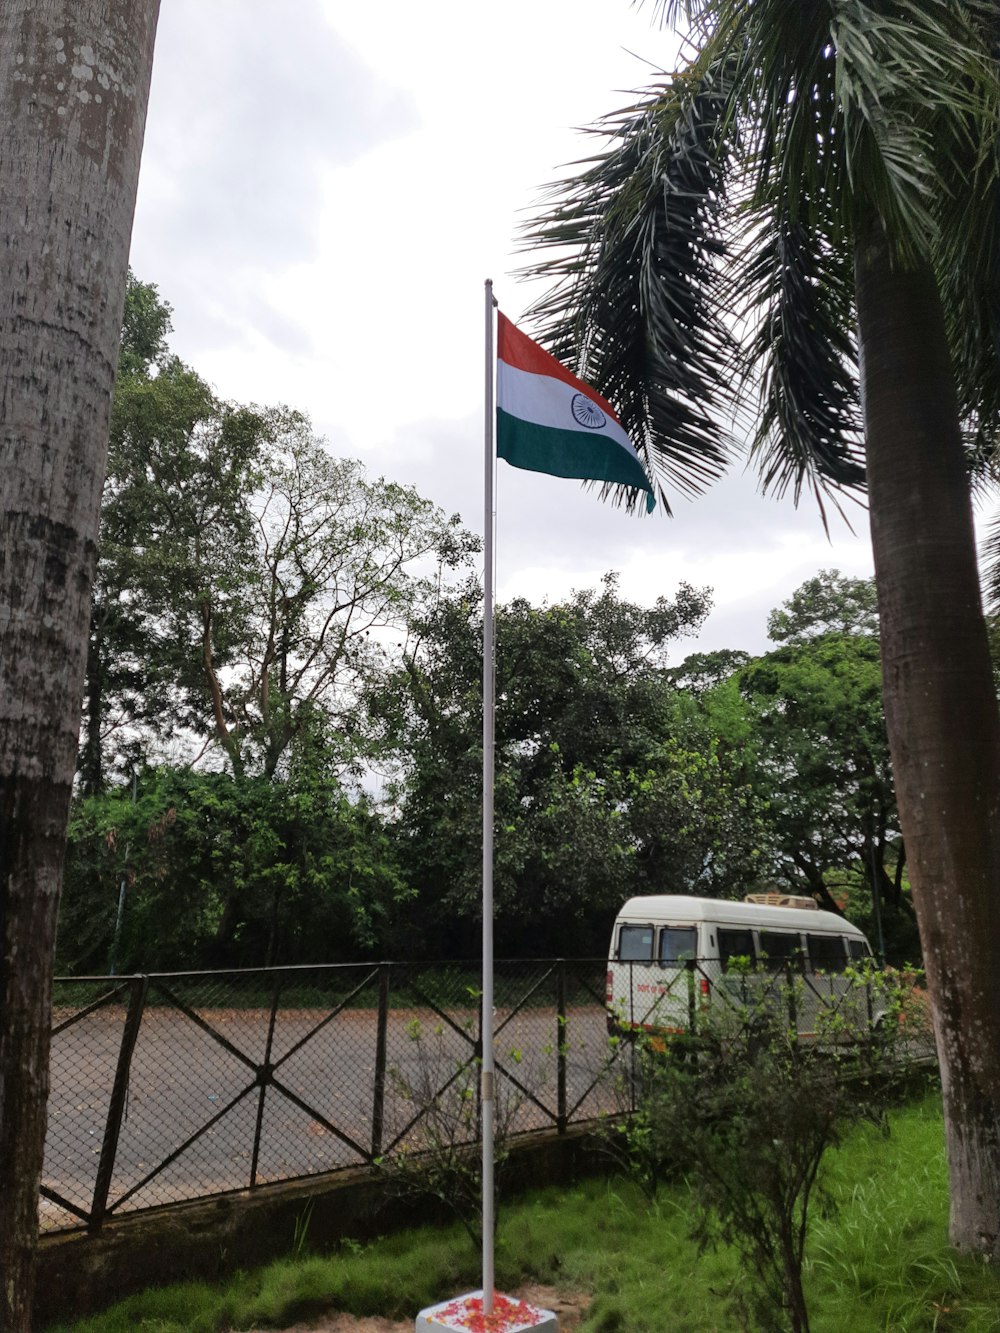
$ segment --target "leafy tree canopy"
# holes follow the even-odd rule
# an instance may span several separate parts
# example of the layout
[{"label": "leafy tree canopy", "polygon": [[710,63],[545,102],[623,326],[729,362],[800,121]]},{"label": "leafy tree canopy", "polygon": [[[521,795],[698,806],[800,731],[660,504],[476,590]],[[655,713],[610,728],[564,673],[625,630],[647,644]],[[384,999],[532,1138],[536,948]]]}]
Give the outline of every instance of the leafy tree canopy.
[{"label": "leafy tree canopy", "polygon": [[334,775],[320,765],[297,762],[282,780],[170,768],[146,771],[139,777],[134,800],[131,784],[85,799],[76,807],[70,825],[65,891],[60,921],[59,964],[63,970],[102,972],[109,966],[120,972],[350,960],[377,950],[409,893],[380,820],[362,799],[348,795]]},{"label": "leafy tree canopy", "polygon": [[768,638],[777,643],[800,643],[811,638],[829,633],[864,635],[877,639],[879,627],[875,579],[849,578],[836,570],[822,571],[801,585],[783,605],[770,613],[767,623]]},{"label": "leafy tree canopy", "polygon": [[281,772],[316,709],[337,722],[345,764],[363,749],[360,692],[384,668],[408,619],[430,605],[455,572],[463,573],[479,541],[409,487],[367,477],[360,463],[331,456],[300,412],[223,403],[199,375],[167,352],[168,310],[152,287],[132,279],[129,285],[91,622],[81,774],[85,791],[101,791],[109,758],[114,772],[178,750],[193,758],[209,749],[234,772]]},{"label": "leafy tree canopy", "polygon": [[[518,952],[603,951],[609,923],[622,900],[633,893],[660,890],[738,893],[755,872],[763,830],[758,798],[733,780],[712,737],[682,719],[667,667],[668,647],[679,635],[697,630],[710,605],[707,592],[682,586],[676,598],[645,609],[620,597],[614,576],[608,575],[600,591],[576,592],[564,603],[538,608],[518,599],[497,610],[496,835],[494,883],[499,947]],[[461,597],[446,599],[416,628],[404,668],[374,702],[399,765],[397,793],[401,853],[432,928],[431,945],[473,948],[480,899],[481,699],[481,606],[478,588],[470,584]]]}]

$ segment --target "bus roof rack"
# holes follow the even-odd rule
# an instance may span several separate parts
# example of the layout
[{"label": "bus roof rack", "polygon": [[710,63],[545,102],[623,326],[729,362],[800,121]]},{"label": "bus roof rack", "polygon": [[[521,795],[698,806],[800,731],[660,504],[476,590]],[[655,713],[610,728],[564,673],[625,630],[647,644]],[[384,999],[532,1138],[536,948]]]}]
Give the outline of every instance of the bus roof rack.
[{"label": "bus roof rack", "polygon": [[743,901],[757,905],[803,909],[817,909],[817,904],[813,898],[809,897],[776,892],[746,894]]}]

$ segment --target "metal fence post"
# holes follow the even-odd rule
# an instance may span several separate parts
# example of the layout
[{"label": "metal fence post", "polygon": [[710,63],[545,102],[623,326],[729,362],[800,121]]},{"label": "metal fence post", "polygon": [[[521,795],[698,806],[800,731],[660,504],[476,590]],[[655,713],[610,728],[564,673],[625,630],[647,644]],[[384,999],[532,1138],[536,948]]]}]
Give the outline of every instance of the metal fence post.
[{"label": "metal fence post", "polygon": [[560,958],[557,962],[556,981],[557,1038],[557,1133],[566,1134],[567,1118],[567,1056],[568,1044],[565,960]]},{"label": "metal fence post", "polygon": [[272,1076],[271,1058],[273,1047],[273,1041],[283,976],[281,970],[274,973],[274,981],[263,1063],[258,1067],[257,1082],[259,1089],[249,1181],[249,1188],[256,1188],[264,1112],[267,1088]]},{"label": "metal fence post", "polygon": [[790,963],[786,965],[785,975],[787,991],[789,1029],[793,1036],[793,1041],[797,1046],[798,1038],[798,1007],[796,1003],[794,980],[799,971],[794,964]]},{"label": "metal fence post", "polygon": [[389,987],[390,963],[379,964],[377,1021],[372,1122],[371,1157],[375,1159],[380,1155],[383,1141],[385,1105],[385,1082],[387,1051],[387,1031],[390,988]]},{"label": "metal fence post", "polygon": [[629,962],[629,1066],[630,1070],[629,1089],[629,1100],[630,1113],[634,1114],[638,1108],[637,1085],[637,1051],[639,1039],[635,1019],[635,966],[634,962]]},{"label": "metal fence post", "polygon": [[697,983],[696,977],[697,959],[686,959],[685,966],[687,977],[688,1005],[688,1032],[691,1037],[696,1033],[697,1023],[697,1003],[696,999]]},{"label": "metal fence post", "polygon": [[131,1062],[142,1018],[148,987],[148,976],[142,975],[128,979],[129,998],[122,1038],[109,1105],[97,1172],[88,1228],[93,1231],[99,1230],[105,1217],[123,1118],[127,1100]]}]

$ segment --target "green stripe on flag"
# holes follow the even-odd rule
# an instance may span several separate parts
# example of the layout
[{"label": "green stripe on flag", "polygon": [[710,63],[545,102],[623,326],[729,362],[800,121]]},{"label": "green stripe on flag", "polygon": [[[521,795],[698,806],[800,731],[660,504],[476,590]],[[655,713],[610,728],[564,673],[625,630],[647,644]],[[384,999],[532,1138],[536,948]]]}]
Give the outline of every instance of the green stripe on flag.
[{"label": "green stripe on flag", "polygon": [[525,421],[498,409],[497,414],[497,455],[516,467],[561,477],[612,483],[642,489],[649,493],[647,509],[653,508],[652,487],[639,461],[613,440],[583,431],[555,429]]}]

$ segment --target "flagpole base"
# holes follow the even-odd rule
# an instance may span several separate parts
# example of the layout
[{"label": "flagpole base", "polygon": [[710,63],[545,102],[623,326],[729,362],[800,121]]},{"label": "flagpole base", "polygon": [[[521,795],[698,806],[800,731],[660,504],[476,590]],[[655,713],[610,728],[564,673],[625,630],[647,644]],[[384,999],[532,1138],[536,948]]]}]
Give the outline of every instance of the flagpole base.
[{"label": "flagpole base", "polygon": [[495,1293],[492,1314],[486,1315],[484,1311],[483,1293],[481,1289],[421,1310],[416,1319],[415,1333],[440,1333],[444,1330],[456,1333],[532,1333],[557,1333],[558,1323],[556,1315],[551,1311],[532,1306],[526,1302]]}]

